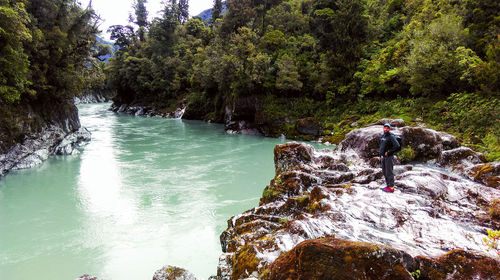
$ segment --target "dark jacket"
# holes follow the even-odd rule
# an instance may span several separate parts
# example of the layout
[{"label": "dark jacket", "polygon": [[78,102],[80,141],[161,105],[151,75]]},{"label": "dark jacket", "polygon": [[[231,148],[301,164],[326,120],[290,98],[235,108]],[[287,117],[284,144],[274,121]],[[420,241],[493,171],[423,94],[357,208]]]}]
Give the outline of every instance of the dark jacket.
[{"label": "dark jacket", "polygon": [[381,139],[379,154],[380,156],[384,156],[386,151],[388,156],[392,156],[400,147],[400,145],[394,135],[390,132],[386,133],[384,133]]}]

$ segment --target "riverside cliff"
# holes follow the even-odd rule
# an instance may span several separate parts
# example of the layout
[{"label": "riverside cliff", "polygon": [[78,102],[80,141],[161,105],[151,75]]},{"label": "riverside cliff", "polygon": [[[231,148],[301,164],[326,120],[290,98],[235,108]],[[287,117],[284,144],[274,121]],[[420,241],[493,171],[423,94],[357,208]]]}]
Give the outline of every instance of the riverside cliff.
[{"label": "riverside cliff", "polygon": [[9,129],[4,129],[0,135],[0,178],[12,170],[30,168],[40,164],[46,160],[52,155],[69,155],[78,153],[77,147],[85,144],[91,140],[91,133],[85,128],[81,127],[78,115],[78,110],[71,100],[69,99],[65,102],[30,105],[26,104],[18,106],[16,110],[12,110],[12,105],[6,108],[2,107],[2,112],[8,112],[0,121],[1,126],[9,125]]}]

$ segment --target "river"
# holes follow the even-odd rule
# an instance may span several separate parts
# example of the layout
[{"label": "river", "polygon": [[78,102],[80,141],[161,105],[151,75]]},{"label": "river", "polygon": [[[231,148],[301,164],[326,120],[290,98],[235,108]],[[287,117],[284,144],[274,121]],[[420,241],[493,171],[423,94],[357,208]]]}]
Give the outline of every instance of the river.
[{"label": "river", "polygon": [[39,167],[13,172],[0,180],[0,280],[32,279],[71,280],[87,273],[102,280],[151,279],[156,270],[167,264],[186,268],[201,279],[215,275],[220,251],[219,236],[227,227],[227,220],[232,216],[256,206],[264,188],[274,176],[273,147],[285,140],[251,136],[226,134],[222,125],[175,119],[147,118],[116,114],[107,110],[110,104],[79,105],[80,122],[92,132],[92,140],[78,155],[53,157]]}]

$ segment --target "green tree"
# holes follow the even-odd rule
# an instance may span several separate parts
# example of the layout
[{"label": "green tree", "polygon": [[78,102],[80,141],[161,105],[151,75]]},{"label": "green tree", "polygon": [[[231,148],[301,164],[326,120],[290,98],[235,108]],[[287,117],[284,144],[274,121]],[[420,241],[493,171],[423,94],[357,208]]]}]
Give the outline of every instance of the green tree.
[{"label": "green tree", "polygon": [[278,59],[277,63],[278,67],[278,71],[276,79],[276,88],[280,90],[289,91],[298,91],[302,88],[303,84],[299,79],[300,77],[296,64],[294,60],[291,56],[285,54]]},{"label": "green tree", "polygon": [[212,9],[212,13],[211,22],[213,25],[216,21],[216,20],[222,17],[222,0],[214,0],[214,4]]},{"label": "green tree", "polygon": [[13,102],[20,99],[21,94],[28,91],[28,87],[31,83],[27,76],[29,64],[28,57],[24,50],[24,44],[31,42],[32,37],[30,31],[27,26],[31,22],[25,9],[25,1],[14,1],[0,0],[0,101]]},{"label": "green tree", "polygon": [[91,7],[83,9],[73,0],[39,0],[37,1],[29,1],[26,9],[31,17],[31,23],[32,43],[25,46],[26,53],[30,59],[30,65],[31,89],[36,92],[37,96],[41,95],[54,98],[65,98],[73,96],[80,91],[83,85],[81,74],[83,68],[87,67],[87,62],[96,40],[96,36],[98,32],[97,17]]},{"label": "green tree", "polygon": [[498,34],[500,34],[500,1],[478,0],[466,0],[465,10],[466,10],[464,25],[470,30],[470,39],[469,44],[474,51],[482,57],[484,57],[486,53],[488,44],[490,44],[497,39]]},{"label": "green tree", "polygon": [[114,25],[109,27],[108,31],[110,35],[111,40],[115,40],[115,45],[119,46],[121,50],[123,50],[127,48],[134,42],[135,38],[133,27],[131,26]]},{"label": "green tree", "polygon": [[312,28],[320,41],[321,49],[325,52],[323,56],[326,74],[321,80],[328,79],[322,82],[324,91],[336,92],[329,97],[336,96],[350,99],[356,97],[357,90],[352,82],[353,75],[363,53],[364,44],[367,37],[367,21],[364,15],[364,7],[360,0],[349,0],[345,1],[337,0],[323,0],[314,2]]},{"label": "green tree", "polygon": [[464,44],[465,39],[460,17],[446,15],[433,20],[430,24],[416,28],[413,32],[410,42],[411,49],[406,59],[405,72],[410,86],[410,92],[417,96],[431,96],[437,94],[446,96],[453,92],[462,91],[464,85],[462,80],[460,79],[465,69],[459,65],[459,60],[455,49]]},{"label": "green tree", "polygon": [[134,23],[138,26],[138,36],[140,41],[144,41],[146,32],[148,27],[148,22],[147,18],[148,14],[145,4],[147,3],[147,0],[135,0],[133,6],[135,14],[135,19]]},{"label": "green tree", "polygon": [[179,0],[178,7],[179,11],[178,12],[178,19],[181,24],[187,21],[189,16],[189,4],[188,0]]}]

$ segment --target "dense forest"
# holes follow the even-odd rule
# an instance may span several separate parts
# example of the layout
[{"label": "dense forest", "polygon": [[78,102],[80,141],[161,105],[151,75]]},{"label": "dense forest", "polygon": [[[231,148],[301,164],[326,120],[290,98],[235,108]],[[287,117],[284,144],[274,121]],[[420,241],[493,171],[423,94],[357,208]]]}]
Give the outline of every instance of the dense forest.
[{"label": "dense forest", "polygon": [[94,76],[98,76],[104,81],[103,75],[99,76],[97,70],[104,68],[97,58],[108,51],[108,47],[98,47],[95,43],[98,32],[98,18],[91,8],[83,9],[75,0],[0,0],[0,154],[16,143],[21,143],[25,138],[51,123],[67,123],[69,116],[76,114],[76,109],[73,104],[73,97],[81,91],[84,85],[96,80]]},{"label": "dense forest", "polygon": [[107,70],[110,85],[118,91],[114,103],[150,106],[159,112],[172,110],[181,102],[187,102],[185,117],[223,122],[229,127],[228,108],[233,111],[232,119],[239,118],[255,124],[265,135],[278,136],[282,133],[291,138],[310,139],[311,135],[300,135],[295,121],[307,117],[321,125],[323,137],[337,143],[347,131],[382,117],[399,117],[410,123],[423,122],[429,126],[459,134],[464,142],[486,152],[490,159],[499,159],[500,119],[500,1],[482,0],[228,0],[224,16],[220,0],[215,1],[210,25],[199,18],[188,18],[188,0],[168,0],[161,16],[148,23],[144,0],[136,0],[131,25],[110,27],[111,37],[120,48]]},{"label": "dense forest", "polygon": [[[489,159],[500,159],[500,2],[486,0],[229,0],[225,3],[215,0],[209,23],[188,15],[188,0],[167,0],[160,17],[149,20],[144,0],[135,0],[129,26],[113,25],[109,32],[118,50],[108,64],[101,59],[110,49],[96,43],[99,19],[91,8],[82,8],[75,0],[0,0],[0,151],[4,151],[45,124],[61,117],[55,115],[73,110],[72,98],[84,89],[112,89],[116,91],[115,104],[147,105],[157,112],[170,112],[181,104],[187,104],[185,118],[207,120],[224,123],[228,129],[242,129],[241,125],[257,129],[264,135],[308,140],[319,137],[334,143],[340,141],[348,131],[381,118],[402,118],[409,124],[421,123],[457,134],[464,143],[486,153]],[[304,133],[299,126],[304,123],[318,127],[318,133]]]}]

